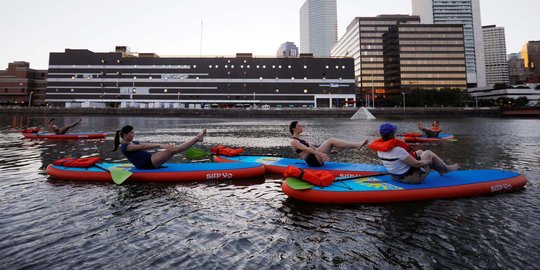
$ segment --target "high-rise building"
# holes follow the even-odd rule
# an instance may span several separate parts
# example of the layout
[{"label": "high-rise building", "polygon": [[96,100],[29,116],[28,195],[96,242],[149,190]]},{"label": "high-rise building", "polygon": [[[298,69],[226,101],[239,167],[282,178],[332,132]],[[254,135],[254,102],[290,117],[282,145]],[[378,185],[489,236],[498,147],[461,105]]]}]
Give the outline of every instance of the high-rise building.
[{"label": "high-rise building", "polygon": [[509,80],[511,85],[517,85],[522,84],[527,81],[528,76],[527,71],[525,67],[523,59],[521,57],[521,53],[513,53],[508,55]]},{"label": "high-rise building", "polygon": [[388,31],[390,26],[394,26],[398,24],[405,24],[410,23],[417,24],[421,22],[419,16],[399,15],[380,15],[375,17],[356,17],[348,26],[345,34],[339,40],[333,48],[331,55],[334,57],[350,57],[354,58],[355,64],[354,68],[356,81],[358,89],[357,95],[360,100],[369,99],[378,99],[372,97],[368,99],[366,95],[371,95],[382,96],[385,92],[384,64],[383,53],[383,35]]},{"label": "high-rise building", "polygon": [[20,61],[16,61],[8,64],[8,68],[5,70],[0,70],[0,105],[17,106],[41,106],[45,105],[45,96],[47,81],[47,70],[35,70],[30,68],[30,64],[28,62]]},{"label": "high-rise building", "polygon": [[479,0],[412,0],[412,9],[413,15],[419,15],[422,23],[431,24],[462,24],[464,28],[464,37],[467,71],[467,79],[469,87],[482,86],[486,85],[484,50]]},{"label": "high-rise building", "polygon": [[505,32],[504,27],[498,27],[494,25],[482,26],[483,32],[486,74],[486,81],[488,85],[501,84],[509,84],[508,65],[506,54]]},{"label": "high-rise building", "polygon": [[387,94],[406,92],[413,90],[456,89],[463,90],[467,88],[464,45],[463,40],[463,24],[445,25],[427,24],[399,24],[391,27],[383,37],[383,48],[385,87]]},{"label": "high-rise building", "polygon": [[276,56],[279,58],[295,58],[299,57],[299,51],[297,46],[292,42],[286,42],[282,44],[281,45],[277,52]]},{"label": "high-rise building", "polygon": [[329,57],[331,50],[337,40],[337,13],[336,0],[307,0],[300,9],[300,53],[312,53],[314,57]]},{"label": "high-rise building", "polygon": [[521,54],[521,58],[523,59],[526,72],[530,74],[526,82],[533,83],[540,83],[540,41],[529,41],[522,47]]}]

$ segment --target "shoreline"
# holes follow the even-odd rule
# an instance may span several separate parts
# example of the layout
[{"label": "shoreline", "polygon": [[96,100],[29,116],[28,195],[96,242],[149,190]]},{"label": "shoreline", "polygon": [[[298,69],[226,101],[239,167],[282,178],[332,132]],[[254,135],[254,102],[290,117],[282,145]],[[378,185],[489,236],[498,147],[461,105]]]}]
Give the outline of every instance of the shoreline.
[{"label": "shoreline", "polygon": [[[52,107],[48,108],[42,107],[0,107],[0,115],[26,114],[29,115],[106,115],[137,116],[141,115],[148,116],[199,117],[203,118],[208,117],[241,118],[350,118],[361,108],[290,108],[268,109],[171,109],[127,108],[70,108]],[[392,108],[380,107],[382,108],[367,108],[376,117],[421,116],[435,116],[442,117],[446,116],[451,117],[457,116],[492,117],[510,116],[517,117],[540,117],[540,108],[525,108],[517,110],[512,110],[502,111],[497,108],[428,107]]]}]

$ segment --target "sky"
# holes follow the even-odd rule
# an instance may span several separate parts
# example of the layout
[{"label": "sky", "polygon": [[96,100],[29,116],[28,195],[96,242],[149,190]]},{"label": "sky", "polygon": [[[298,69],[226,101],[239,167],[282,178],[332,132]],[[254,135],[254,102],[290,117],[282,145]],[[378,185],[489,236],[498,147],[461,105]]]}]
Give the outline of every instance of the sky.
[{"label": "sky", "polygon": [[[134,52],[152,52],[162,56],[197,56],[201,55],[233,56],[238,52],[251,52],[255,56],[275,56],[277,50],[284,41],[292,41],[299,47],[299,9],[306,0],[277,0],[267,1],[245,0],[69,0],[0,0],[0,35],[2,42],[0,49],[0,69],[5,69],[10,61],[28,61],[33,69],[47,69],[49,52],[63,52],[65,48],[78,49],[88,49],[95,52],[111,52],[117,45],[128,46]],[[540,40],[540,29],[538,19],[540,0],[481,0],[482,25],[495,25],[505,27],[508,53],[518,52],[528,40]],[[356,17],[376,16],[382,14],[412,14],[411,0],[337,0],[338,26],[338,38],[345,32],[348,24]]]}]

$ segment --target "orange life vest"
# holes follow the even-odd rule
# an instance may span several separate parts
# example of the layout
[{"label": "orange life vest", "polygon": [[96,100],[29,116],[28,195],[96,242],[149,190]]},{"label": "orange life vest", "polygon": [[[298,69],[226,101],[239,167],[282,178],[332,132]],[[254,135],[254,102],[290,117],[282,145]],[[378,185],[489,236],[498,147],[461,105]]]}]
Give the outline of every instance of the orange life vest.
[{"label": "orange life vest", "polygon": [[53,162],[53,165],[68,167],[88,168],[92,166],[101,160],[101,158],[99,157],[88,157],[86,158],[78,158],[80,159],[72,158],[64,158]]},{"label": "orange life vest", "polygon": [[283,173],[284,177],[293,177],[301,179],[310,183],[314,185],[321,186],[327,186],[333,183],[335,176],[330,173],[326,171],[305,171],[299,168],[289,165]]},{"label": "orange life vest", "polygon": [[245,151],[243,150],[245,149],[241,148],[233,149],[222,145],[218,145],[218,146],[211,148],[211,152],[216,155],[221,155],[230,157],[235,156],[237,156]]},{"label": "orange life vest", "polygon": [[395,138],[385,141],[382,138],[378,138],[378,139],[374,141],[368,145],[368,148],[375,151],[387,152],[391,150],[395,147],[400,147],[406,150],[413,158],[418,159],[418,158],[415,151],[405,142],[396,138]]},{"label": "orange life vest", "polygon": [[31,128],[33,129],[29,129],[21,130],[22,133],[37,133],[41,130],[38,128]]}]

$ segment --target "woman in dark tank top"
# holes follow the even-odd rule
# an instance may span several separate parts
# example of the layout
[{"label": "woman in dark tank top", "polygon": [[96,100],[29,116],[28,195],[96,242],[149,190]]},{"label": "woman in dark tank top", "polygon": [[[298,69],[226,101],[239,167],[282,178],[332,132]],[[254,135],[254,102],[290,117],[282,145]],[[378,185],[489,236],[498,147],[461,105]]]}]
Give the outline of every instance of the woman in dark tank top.
[{"label": "woman in dark tank top", "polygon": [[303,130],[303,126],[297,121],[292,121],[289,126],[289,130],[292,135],[291,146],[300,157],[305,160],[308,165],[314,167],[318,167],[323,166],[325,162],[330,160],[330,157],[328,156],[334,148],[340,148],[344,149],[349,148],[357,148],[359,149],[368,143],[370,141],[368,139],[358,143],[341,140],[334,138],[330,138],[323,142],[320,146],[316,148],[312,146],[306,141],[300,137]]}]

